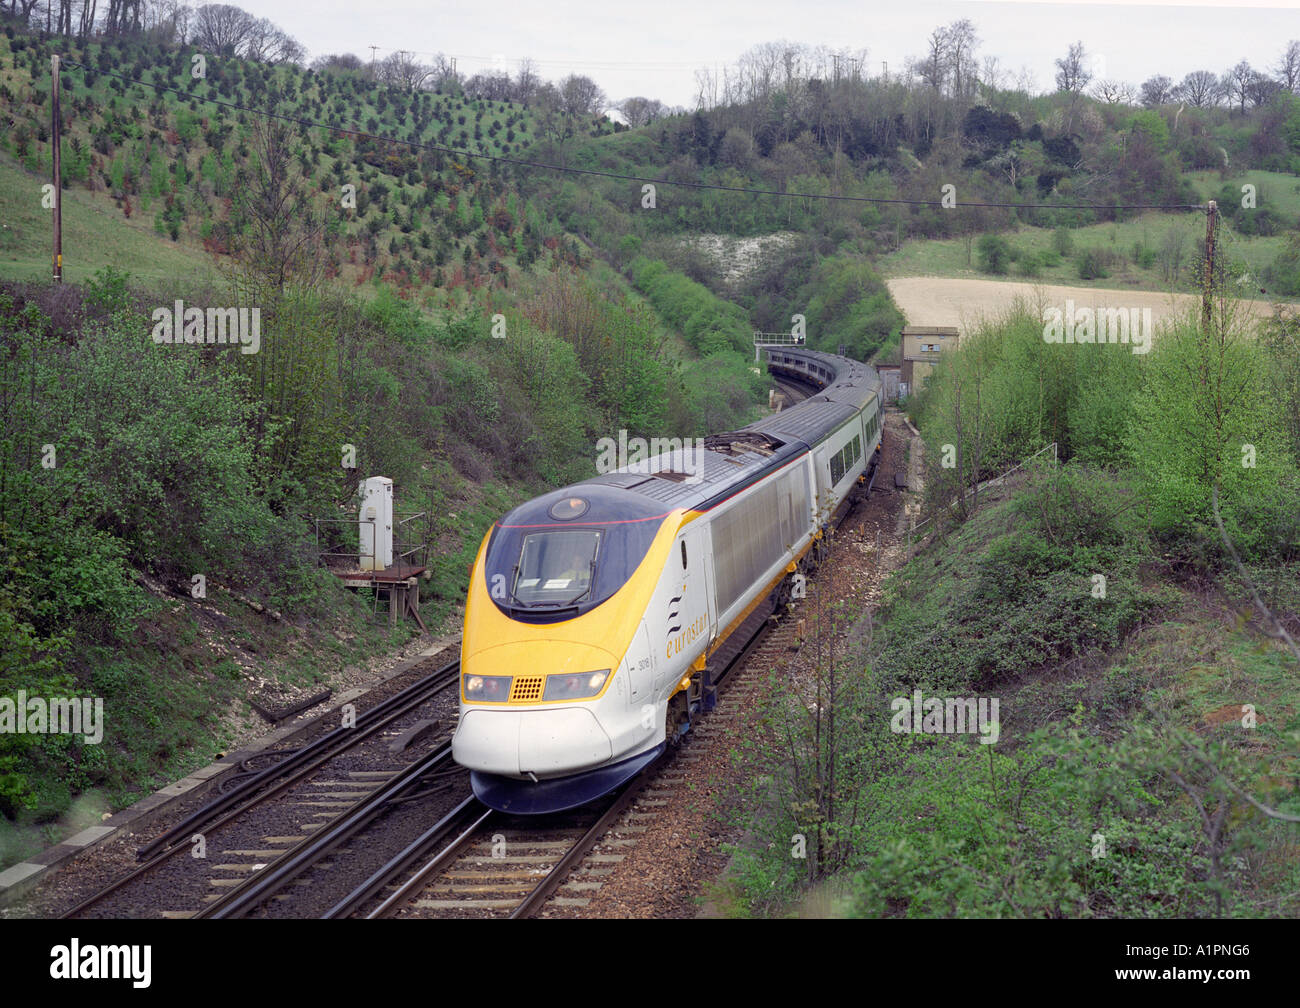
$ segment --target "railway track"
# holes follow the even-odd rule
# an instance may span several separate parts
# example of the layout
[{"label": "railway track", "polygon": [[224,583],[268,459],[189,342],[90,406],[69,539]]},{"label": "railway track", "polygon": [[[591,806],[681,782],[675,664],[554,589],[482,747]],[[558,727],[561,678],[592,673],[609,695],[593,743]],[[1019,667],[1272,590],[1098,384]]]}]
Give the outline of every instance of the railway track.
[{"label": "railway track", "polygon": [[458,682],[459,662],[451,662],[355,716],[355,722],[334,729],[296,749],[272,750],[249,761],[269,764],[226,779],[223,792],[138,850],[142,863],[62,913],[64,919],[92,916],[135,916],[147,913],[168,917],[195,917],[206,903],[212,903],[335,819],[344,809],[382,789],[412,764],[407,748],[429,744],[440,728],[445,738],[455,718],[419,718],[439,708],[454,710],[455,698],[442,695]]},{"label": "railway track", "polygon": [[[631,851],[661,809],[681,799],[685,777],[718,735],[737,730],[764,684],[762,673],[798,647],[798,620],[792,616],[775,619],[769,602],[757,610],[719,659],[726,669],[719,682],[719,704],[707,717],[700,718],[685,739],[612,796],[569,813],[544,818],[514,817],[487,809],[468,794],[405,844],[394,844],[375,830],[376,841],[394,853],[369,874],[348,868],[352,878],[364,878],[327,908],[311,914],[325,918],[510,918],[579,915]],[[351,857],[361,845],[356,839],[366,824],[381,822],[378,811],[384,803],[399,799],[420,777],[420,767],[410,773],[299,845],[261,875],[204,912],[203,916],[241,916],[280,898],[288,885],[317,886],[302,877],[325,859]]]},{"label": "railway track", "polygon": [[816,387],[784,376],[780,377],[773,376],[774,383],[784,399],[783,408],[788,408],[804,400],[819,391]]},{"label": "railway track", "polygon": [[498,917],[515,919],[544,915],[579,914],[633,848],[659,810],[680,798],[685,775],[717,734],[735,729],[763,684],[760,673],[795,645],[796,619],[772,620],[767,610],[760,610],[743,636],[744,645],[733,651],[719,685],[719,705],[708,716],[699,719],[680,745],[649,766],[614,796],[567,814],[538,819],[506,816],[468,799],[336,905],[326,917],[357,915],[369,918],[455,918]]},{"label": "railway track", "polygon": [[[562,905],[581,906],[587,901],[582,894],[599,887],[601,875],[607,874],[636,840],[606,838],[613,824],[657,772],[658,763],[649,766],[615,795],[571,813],[547,817],[544,823],[496,813],[474,803],[464,811],[464,830],[447,829],[448,841],[402,882],[384,887],[378,877],[368,881],[366,898],[375,904],[363,915],[370,919],[390,917],[495,917],[522,918],[536,916],[552,897]],[[348,909],[359,908],[364,900],[349,901]]]},{"label": "railway track", "polygon": [[[679,798],[682,775],[746,689],[737,689],[748,663],[790,620],[772,627],[761,611],[744,634],[747,643],[729,658],[718,710],[699,720],[685,741],[608,799],[545,821],[490,812],[469,795],[467,776],[450,762],[450,744],[442,743],[421,758],[397,768],[339,771],[330,761],[417,713],[422,703],[457,680],[458,662],[446,666],[357,717],[357,728],[332,732],[300,749],[265,755],[275,761],[235,777],[226,791],[140,849],[143,864],[67,911],[63,917],[156,915],[167,918],[298,917],[524,917],[579,912],[636,844],[658,809]],[[195,859],[184,856],[198,832],[216,848],[220,831],[241,825],[240,838],[261,831],[256,841],[226,841],[195,871]],[[274,799],[281,814],[299,812],[297,826],[276,830],[246,821]]]}]

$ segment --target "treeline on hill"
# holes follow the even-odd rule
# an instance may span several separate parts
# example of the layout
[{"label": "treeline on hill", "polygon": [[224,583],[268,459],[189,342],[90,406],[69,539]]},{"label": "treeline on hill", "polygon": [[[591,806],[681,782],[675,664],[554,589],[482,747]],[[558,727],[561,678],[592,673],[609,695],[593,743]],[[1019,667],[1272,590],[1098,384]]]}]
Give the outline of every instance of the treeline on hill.
[{"label": "treeline on hill", "polygon": [[[801,688],[775,682],[765,731],[747,749],[753,783],[739,790],[746,838],[733,861],[734,896],[748,913],[835,912],[856,916],[1268,916],[1288,913],[1300,878],[1293,857],[1298,827],[1260,809],[1300,816],[1295,776],[1277,769],[1294,763],[1300,648],[1284,643],[1279,626],[1295,628],[1300,598],[1300,318],[1285,309],[1252,332],[1228,302],[1216,304],[1211,327],[1192,317],[1168,327],[1145,356],[1122,345],[1048,345],[1040,312],[1024,305],[977,328],[942,360],[913,408],[925,437],[927,489],[935,539],[889,582],[875,618],[809,598],[804,610],[813,639],[847,633],[848,652],[828,655]],[[1060,467],[1048,455],[1000,488],[975,485],[1056,441]],[[946,698],[982,698],[987,719],[954,722]],[[942,705],[928,729],[911,719],[917,693]],[[1250,603],[1255,587],[1268,611]]]},{"label": "treeline on hill", "polygon": [[[863,294],[819,315],[809,332],[810,344],[831,349],[845,343],[864,357],[895,338],[900,324],[869,261],[910,238],[964,238],[969,246],[984,233],[979,265],[990,273],[1005,273],[1013,260],[1025,277],[1074,257],[1081,279],[1105,278],[1115,250],[1071,246],[1070,228],[1133,217],[1126,204],[1187,205],[1202,202],[1186,175],[1195,170],[1300,172],[1300,99],[1295,94],[1296,75],[1254,80],[1235,108],[1220,105],[1221,85],[1203,93],[1201,76],[1177,86],[1154,77],[1139,91],[1111,81],[1089,82],[1083,49],[1075,45],[1062,60],[1055,93],[1035,94],[974,60],[977,39],[968,21],[935,31],[927,58],[894,77],[831,73],[831,52],[786,43],[754,48],[712,88],[707,78],[695,113],[660,118],[642,129],[596,140],[540,138],[536,150],[553,162],[618,174],[666,179],[650,193],[638,182],[586,177],[581,184],[539,174],[518,183],[632,278],[637,259],[653,259],[747,308],[756,329],[787,330],[795,313],[809,317],[817,287],[813,260],[843,256],[830,272],[850,271]],[[737,270],[699,247],[699,232],[746,236],[785,236],[787,247],[767,258],[762,270]],[[1240,188],[1229,186],[1219,196],[1227,221],[1243,234],[1280,234],[1299,223],[1271,206],[1267,215],[1243,208]],[[1185,285],[1195,265],[1179,240],[1135,245],[1133,260],[1146,269],[1163,262],[1166,284]],[[1055,248],[1021,253],[995,234],[1019,223],[1057,229]],[[1285,295],[1300,281],[1295,269],[1299,230],[1263,279]],[[960,203],[1039,204],[1039,208],[939,206],[947,184]],[[832,201],[812,197],[828,195],[906,201],[919,205]],[[1300,62],[1300,44],[1291,43],[1284,55]],[[753,188],[784,194],[755,197]]]}]

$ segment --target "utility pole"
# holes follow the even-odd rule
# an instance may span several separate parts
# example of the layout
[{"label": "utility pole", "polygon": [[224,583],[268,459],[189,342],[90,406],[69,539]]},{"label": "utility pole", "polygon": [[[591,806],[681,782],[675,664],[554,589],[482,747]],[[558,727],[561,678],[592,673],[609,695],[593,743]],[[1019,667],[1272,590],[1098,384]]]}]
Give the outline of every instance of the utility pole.
[{"label": "utility pole", "polygon": [[1207,225],[1205,245],[1205,261],[1204,272],[1202,317],[1204,334],[1208,337],[1212,323],[1212,299],[1214,276],[1215,232],[1217,213],[1217,203],[1211,199],[1207,205]]},{"label": "utility pole", "polygon": [[52,166],[54,190],[53,219],[53,283],[62,284],[61,217],[61,126],[60,103],[60,56],[54,53],[51,57],[52,73],[52,141],[53,149]]}]

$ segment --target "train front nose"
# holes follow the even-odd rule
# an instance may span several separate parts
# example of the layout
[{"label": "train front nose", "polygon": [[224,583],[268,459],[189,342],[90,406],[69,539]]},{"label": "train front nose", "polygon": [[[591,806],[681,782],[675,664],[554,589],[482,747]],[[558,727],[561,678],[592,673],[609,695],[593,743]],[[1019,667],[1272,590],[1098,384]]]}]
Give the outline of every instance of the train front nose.
[{"label": "train front nose", "polygon": [[[609,652],[591,645],[562,641],[505,644],[485,649],[462,660],[461,716],[452,743],[455,762],[475,771],[519,778],[565,775],[600,765],[613,757],[613,743],[593,709],[595,697],[614,687],[609,680],[617,663]],[[490,695],[491,688],[500,691],[492,702],[476,702],[474,693]],[[603,671],[598,690],[589,688],[594,676]]]},{"label": "train front nose", "polygon": [[489,709],[470,707],[463,713],[453,740],[453,757],[459,764],[481,772],[514,777],[533,775],[540,777],[571,773],[602,764],[612,758],[612,742],[592,712],[582,707],[534,710]]}]

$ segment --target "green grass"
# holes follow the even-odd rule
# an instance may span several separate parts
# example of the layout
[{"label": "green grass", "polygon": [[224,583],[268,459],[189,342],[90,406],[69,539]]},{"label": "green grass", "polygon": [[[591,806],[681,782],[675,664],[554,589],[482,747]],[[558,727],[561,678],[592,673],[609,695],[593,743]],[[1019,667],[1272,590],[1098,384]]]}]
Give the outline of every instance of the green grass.
[{"label": "green grass", "polygon": [[[200,249],[159,236],[152,227],[152,213],[127,220],[107,196],[78,186],[64,190],[62,204],[64,280],[68,282],[84,282],[105,266],[129,267],[133,275],[143,280],[189,280],[199,285],[218,276],[211,258]],[[42,208],[43,186],[49,181],[48,176],[34,174],[17,164],[11,156],[0,152],[0,276],[13,279],[46,280],[52,273],[52,210]]]},{"label": "green grass", "polygon": [[[1205,228],[1204,216],[1198,213],[1151,212],[1127,221],[1094,224],[1070,230],[1074,253],[1084,248],[1098,248],[1124,256],[1125,263],[1112,267],[1108,278],[1082,281],[1073,255],[1062,258],[1056,266],[1041,266],[1036,276],[1027,276],[1015,262],[1006,275],[994,279],[1025,280],[1085,287],[1112,288],[1121,287],[1157,291],[1194,291],[1187,277],[1187,265],[1204,240]],[[880,258],[880,268],[886,276],[938,276],[991,278],[980,270],[976,236],[968,256],[965,239],[933,239],[906,241],[899,250]],[[1285,236],[1251,237],[1234,234],[1230,227],[1220,229],[1221,247],[1255,276],[1273,261],[1285,243]],[[1132,263],[1133,248],[1138,242],[1158,252],[1171,229],[1178,234],[1184,245],[1182,280],[1171,285],[1164,280],[1159,264],[1147,269]],[[1054,248],[1054,232],[1046,228],[1024,226],[1004,234],[1015,250],[1042,253]]]},{"label": "green grass", "polygon": [[1300,216],[1300,178],[1285,173],[1254,170],[1230,173],[1226,178],[1216,171],[1189,172],[1186,176],[1201,198],[1216,198],[1224,185],[1231,184],[1239,190],[1241,185],[1249,183],[1256,186],[1256,203],[1260,209],[1268,207],[1288,218],[1294,223]]}]

